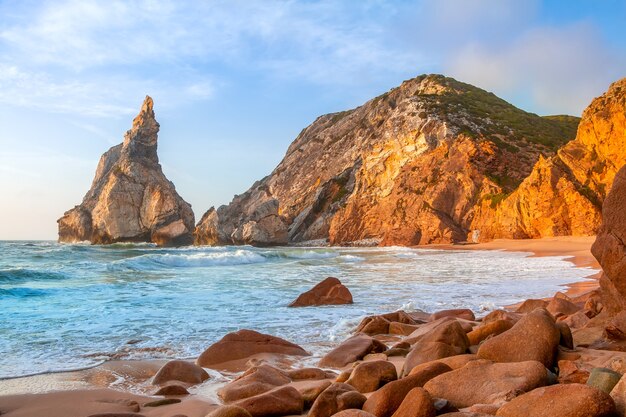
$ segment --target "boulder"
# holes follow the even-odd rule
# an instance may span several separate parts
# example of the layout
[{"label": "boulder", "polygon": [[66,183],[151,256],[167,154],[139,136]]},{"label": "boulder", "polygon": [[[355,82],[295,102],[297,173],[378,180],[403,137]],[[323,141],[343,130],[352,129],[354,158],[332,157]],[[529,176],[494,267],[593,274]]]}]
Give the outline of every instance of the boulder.
[{"label": "boulder", "polygon": [[68,211],[58,220],[59,242],[70,242],[89,241],[95,244],[106,244],[118,242],[152,242],[162,246],[175,246],[191,244],[193,240],[194,222],[194,214],[189,204],[180,197],[171,181],[166,178],[162,170],[157,153],[157,139],[160,126],[156,120],[153,108],[153,99],[146,97],[139,113],[133,121],[132,128],[126,132],[123,142],[109,149],[100,159],[92,185],[80,204]]},{"label": "boulder", "polygon": [[610,393],[615,386],[620,380],[622,375],[619,373],[607,368],[593,368],[586,383],[586,384],[606,393]]},{"label": "boulder", "polygon": [[239,377],[218,390],[218,395],[223,401],[227,403],[236,401],[263,393],[272,390],[279,386],[285,385],[291,382],[291,379],[282,371],[267,365],[261,365],[250,368]]},{"label": "boulder", "polygon": [[458,318],[471,321],[475,321],[475,316],[472,310],[466,309],[450,309],[446,310],[442,310],[434,313],[430,315],[430,321],[434,321],[444,317],[449,317]]},{"label": "boulder", "polygon": [[329,375],[329,372],[323,370],[318,368],[304,368],[300,369],[292,370],[286,373],[288,377],[294,380],[317,380],[331,378],[335,378],[337,374]]},{"label": "boulder", "polygon": [[484,359],[470,362],[462,368],[437,376],[426,383],[423,387],[434,397],[447,399],[454,406],[458,408],[468,407],[477,404],[490,404],[508,401],[521,393],[529,391],[540,386],[544,386],[547,382],[547,370],[540,362],[534,361],[511,363],[495,363]]},{"label": "boulder", "polygon": [[412,369],[419,365],[445,358],[454,356],[460,354],[459,349],[447,344],[438,342],[425,342],[427,343],[418,342],[416,345],[407,356],[404,363],[402,375],[408,375]]},{"label": "boulder", "polygon": [[358,391],[362,393],[366,393],[375,391],[379,388],[387,383],[397,379],[397,373],[395,365],[387,361],[374,361],[370,362],[364,362],[358,365],[353,371],[346,383],[352,386]]},{"label": "boulder", "polygon": [[510,320],[495,320],[477,327],[466,335],[470,345],[477,345],[484,340],[488,338],[502,333],[508,330],[513,327],[514,323]]},{"label": "boulder", "polygon": [[161,385],[171,381],[179,381],[191,384],[197,384],[201,383],[209,378],[209,374],[203,369],[201,367],[189,362],[181,360],[173,360],[168,362],[160,368],[153,378],[152,383],[155,385]]},{"label": "boulder", "polygon": [[610,395],[614,401],[619,416],[621,417],[626,416],[626,379],[623,375],[618,382],[613,388],[610,393]]},{"label": "boulder", "polygon": [[375,353],[384,352],[387,348],[383,343],[376,340],[369,336],[360,334],[349,338],[325,355],[319,362],[320,367],[340,368],[361,359],[366,355],[370,353]]},{"label": "boulder", "polygon": [[592,387],[580,384],[559,384],[551,386],[539,388],[517,397],[500,408],[496,415],[503,417],[610,417],[615,414],[615,405],[611,397],[607,394]]},{"label": "boulder", "polygon": [[214,410],[204,417],[252,417],[250,413],[244,408],[233,405],[223,405]]},{"label": "boulder", "polygon": [[291,386],[284,386],[262,394],[241,400],[234,404],[246,410],[254,417],[268,417],[273,416],[298,415],[303,412],[303,399],[298,390]]},{"label": "boulder", "polygon": [[328,388],[332,383],[327,380],[321,380],[316,383],[312,384],[307,384],[303,387],[296,387],[302,395],[304,403],[304,408],[309,409],[322,392]]},{"label": "boulder", "polygon": [[520,320],[523,314],[504,310],[494,310],[488,314],[484,317],[483,317],[481,321],[482,325],[485,325],[493,321],[502,320],[510,320],[513,324]]},{"label": "boulder", "polygon": [[556,326],[560,334],[559,345],[569,349],[573,350],[575,346],[572,333],[570,327],[565,323],[561,321],[556,323]]},{"label": "boulder", "polygon": [[363,319],[357,328],[355,332],[369,335],[388,334],[389,332],[390,322],[382,316],[370,316]]},{"label": "boulder", "polygon": [[547,308],[548,302],[544,300],[540,299],[527,299],[516,309],[516,313],[522,313],[526,314],[531,312],[538,308]]},{"label": "boulder", "polygon": [[402,335],[407,336],[417,330],[419,326],[415,325],[397,322],[390,322],[388,326],[388,333],[391,334]]},{"label": "boulder", "polygon": [[308,356],[309,354],[302,348],[281,338],[244,329],[236,332],[230,333],[204,351],[197,359],[197,365],[204,367],[209,367],[230,361],[244,359],[256,354],[263,353],[269,353],[300,356]]},{"label": "boulder", "polygon": [[466,332],[457,320],[442,323],[423,335],[416,337],[415,341],[419,343],[424,343],[437,342],[449,345],[455,348],[458,354],[464,353],[470,345]]},{"label": "boulder", "polygon": [[569,300],[559,297],[555,296],[548,304],[545,309],[555,317],[561,315],[570,315],[575,313],[581,309],[581,308]]},{"label": "boulder", "polygon": [[409,391],[400,405],[393,415],[393,417],[436,417],[436,410],[433,404],[433,401],[429,394],[423,388],[417,387]]},{"label": "boulder", "polygon": [[319,395],[313,404],[308,414],[308,417],[329,417],[343,410],[350,409],[360,409],[366,400],[365,396],[358,392],[350,385],[343,383],[333,383]]},{"label": "boulder", "polygon": [[413,367],[409,374],[409,376],[419,372],[426,367],[430,366],[434,363],[441,363],[449,366],[452,370],[461,368],[471,361],[479,360],[475,354],[464,354],[462,355],[457,355],[439,359],[419,365]]},{"label": "boulder", "polygon": [[610,191],[603,203],[602,210],[602,222],[595,241],[591,249],[593,254],[602,267],[604,273],[600,280],[602,295],[602,303],[613,315],[626,308],[626,212],[624,208],[626,204],[626,166],[623,166],[617,173]]},{"label": "boulder", "polygon": [[579,329],[585,326],[591,320],[584,311],[580,311],[578,312],[558,320],[560,320],[559,323],[561,322],[567,324],[570,329]]},{"label": "boulder", "polygon": [[604,332],[605,337],[611,340],[621,341],[626,339],[626,311],[622,311],[610,319],[605,327]]},{"label": "boulder", "polygon": [[431,379],[443,373],[451,371],[451,368],[446,365],[439,363],[434,363],[420,371],[420,372],[389,383],[373,393],[369,397],[363,406],[363,410],[372,414],[378,417],[391,417],[396,411],[401,404],[405,397],[413,388],[422,387]]},{"label": "boulder", "polygon": [[333,305],[352,304],[353,300],[352,295],[346,286],[344,286],[339,279],[332,277],[328,277],[316,285],[310,290],[303,293],[297,297],[294,301],[289,304],[289,307],[320,306],[321,305]]},{"label": "boulder", "polygon": [[569,360],[558,360],[558,383],[565,384],[570,383],[574,383],[585,384],[589,378],[590,372],[586,370],[581,368],[576,362]]},{"label": "boulder", "polygon": [[177,384],[169,384],[162,387],[153,394],[156,396],[180,396],[189,395],[188,390],[184,386]]},{"label": "boulder", "polygon": [[548,368],[552,368],[561,335],[552,318],[546,310],[537,309],[522,318],[509,330],[483,342],[477,352],[478,358],[487,359],[497,362],[518,362],[534,360],[538,361]]}]

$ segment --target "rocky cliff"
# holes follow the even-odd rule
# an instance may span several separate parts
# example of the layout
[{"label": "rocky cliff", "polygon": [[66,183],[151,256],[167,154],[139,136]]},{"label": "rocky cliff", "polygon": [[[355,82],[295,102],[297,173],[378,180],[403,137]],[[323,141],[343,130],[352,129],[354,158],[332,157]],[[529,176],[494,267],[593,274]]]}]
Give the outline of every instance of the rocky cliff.
[{"label": "rocky cliff", "polygon": [[603,302],[610,313],[615,313],[626,309],[626,164],[616,175],[610,192],[606,198],[602,209],[603,221],[592,248],[592,252],[602,267],[603,273],[600,279],[600,283],[603,295]]},{"label": "rocky cliff", "polygon": [[123,143],[113,147],[101,156],[91,188],[85,196],[81,204],[68,211],[58,221],[60,242],[90,241],[95,244],[104,244],[118,242],[152,242],[164,246],[191,244],[194,225],[194,215],[190,205],[179,196],[173,184],[164,175],[157,156],[157,135],[160,127],[155,118],[152,98],[146,97],[140,112],[134,120],[131,130],[126,132]]},{"label": "rocky cliff", "polygon": [[537,238],[564,235],[594,235],[600,225],[602,204],[620,167],[626,163],[626,78],[612,84],[606,93],[592,101],[583,114],[575,139],[559,149],[556,155],[550,158],[541,158],[536,164],[532,172],[512,194],[499,194],[498,201],[483,201],[478,208],[470,229],[479,231],[481,240],[496,238]]},{"label": "rocky cliff", "polygon": [[531,172],[532,167],[543,157],[550,158],[559,147],[574,137],[578,119],[569,116],[541,117],[518,109],[484,90],[438,75],[425,75],[404,82],[399,86],[353,110],[321,116],[301,133],[289,147],[283,160],[269,176],[259,181],[243,194],[235,197],[229,205],[209,210],[196,227],[195,240],[197,244],[244,244],[267,245],[326,239],[333,244],[392,244],[407,245],[462,241],[472,234],[472,224],[477,210],[486,202],[493,205],[502,196],[512,192]]}]

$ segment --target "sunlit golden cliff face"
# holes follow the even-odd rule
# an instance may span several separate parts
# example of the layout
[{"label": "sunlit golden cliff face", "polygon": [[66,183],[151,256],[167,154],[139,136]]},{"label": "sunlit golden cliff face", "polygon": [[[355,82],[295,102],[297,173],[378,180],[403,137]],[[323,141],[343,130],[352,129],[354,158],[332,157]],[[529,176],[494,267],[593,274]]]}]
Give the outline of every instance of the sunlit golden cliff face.
[{"label": "sunlit golden cliff face", "polygon": [[480,239],[505,238],[536,238],[567,235],[594,235],[600,225],[602,204],[610,189],[617,172],[626,162],[626,78],[611,85],[607,92],[593,101],[584,112],[575,139],[560,148],[555,156],[539,160],[531,173],[514,192],[495,205],[485,201],[477,209],[471,229],[480,230]]}]

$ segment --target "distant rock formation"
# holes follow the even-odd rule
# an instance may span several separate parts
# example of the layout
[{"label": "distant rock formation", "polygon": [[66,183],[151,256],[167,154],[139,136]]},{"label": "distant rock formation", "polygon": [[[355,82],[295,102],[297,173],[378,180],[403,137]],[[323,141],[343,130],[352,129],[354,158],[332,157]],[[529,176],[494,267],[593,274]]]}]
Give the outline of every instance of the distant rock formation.
[{"label": "distant rock formation", "polygon": [[616,175],[610,192],[605,200],[602,211],[603,221],[591,251],[602,267],[603,273],[600,282],[603,295],[603,301],[609,312],[615,313],[626,309],[626,164]]},{"label": "distant rock formation", "polygon": [[363,244],[408,245],[463,241],[472,233],[476,209],[513,191],[528,176],[540,157],[550,158],[558,148],[574,137],[579,119],[571,116],[541,117],[518,109],[487,91],[439,75],[425,75],[412,79],[355,109],[321,116],[297,137],[276,169],[226,206],[210,209],[196,226],[195,239],[196,244],[234,244],[275,245],[323,239],[333,244]]},{"label": "distant rock formation", "polygon": [[101,156],[91,188],[85,196],[81,204],[68,211],[58,221],[60,242],[90,241],[95,244],[106,244],[118,242],[152,242],[162,246],[191,245],[195,219],[191,206],[178,195],[173,184],[164,175],[157,156],[157,136],[159,129],[153,110],[153,99],[146,97],[140,112],[133,121],[132,129],[126,132],[123,143],[113,147]]},{"label": "distant rock formation", "polygon": [[477,211],[471,229],[479,231],[481,241],[496,238],[536,238],[566,235],[594,235],[600,225],[602,204],[620,167],[626,163],[626,78],[612,84],[606,93],[592,101],[583,114],[576,138],[565,145],[552,158],[541,158],[536,164],[532,172],[512,194],[499,194],[490,200],[484,200]]}]

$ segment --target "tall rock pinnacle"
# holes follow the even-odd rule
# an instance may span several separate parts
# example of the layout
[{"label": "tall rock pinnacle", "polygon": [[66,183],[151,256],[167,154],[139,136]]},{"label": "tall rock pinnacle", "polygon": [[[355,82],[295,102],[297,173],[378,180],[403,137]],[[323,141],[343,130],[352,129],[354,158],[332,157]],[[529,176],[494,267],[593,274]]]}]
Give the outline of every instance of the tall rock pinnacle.
[{"label": "tall rock pinnacle", "polygon": [[157,140],[159,125],[155,118],[152,98],[147,96],[130,130],[126,132],[123,143],[113,147],[101,156],[91,188],[85,196],[81,204],[68,211],[58,220],[59,228],[59,241],[64,242],[89,241],[95,244],[104,244],[118,242],[151,242],[166,246],[191,244],[195,219],[191,206],[178,195],[173,184],[165,176],[159,163],[157,152]]}]

